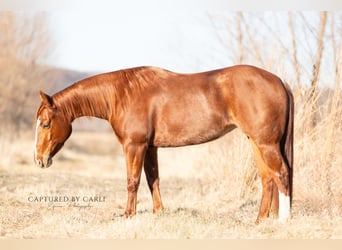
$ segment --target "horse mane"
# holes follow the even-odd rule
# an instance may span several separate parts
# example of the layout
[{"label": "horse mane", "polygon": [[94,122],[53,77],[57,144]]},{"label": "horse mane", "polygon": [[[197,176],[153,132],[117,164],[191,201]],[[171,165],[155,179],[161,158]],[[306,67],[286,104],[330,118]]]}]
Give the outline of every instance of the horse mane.
[{"label": "horse mane", "polygon": [[101,74],[90,77],[77,82],[52,96],[53,102],[58,110],[62,113],[63,117],[72,121],[76,118],[82,116],[93,116],[104,119],[108,119],[115,113],[118,108],[124,109],[132,102],[134,97],[146,89],[146,87],[153,83],[157,72],[150,67],[138,67]]}]

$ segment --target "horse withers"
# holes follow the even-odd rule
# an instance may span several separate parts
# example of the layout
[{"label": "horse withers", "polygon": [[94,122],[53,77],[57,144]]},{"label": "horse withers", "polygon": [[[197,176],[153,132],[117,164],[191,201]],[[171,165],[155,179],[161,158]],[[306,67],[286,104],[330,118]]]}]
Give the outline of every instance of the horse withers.
[{"label": "horse withers", "polygon": [[262,183],[262,197],[257,222],[269,216],[270,208],[282,220],[289,219],[292,188],[293,144],[293,113],[294,107],[293,98],[290,88],[275,75],[260,68],[246,65],[238,65],[217,70],[192,74],[180,74],[154,67],[137,67],[93,76],[80,81],[51,96],[40,91],[41,103],[38,108],[35,119],[36,125],[34,152],[34,160],[39,167],[46,168],[52,164],[52,158],[61,148],[72,132],[71,123],[77,118],[83,116],[92,116],[107,120],[111,125],[119,141],[122,145],[126,161],[128,198],[125,214],[128,218],[136,213],[137,195],[142,169],[144,170],[152,196],[154,213],[163,209],[159,186],[158,160],[157,153],[158,147],[176,147],[204,143],[215,139],[238,127],[245,133],[251,142]]}]

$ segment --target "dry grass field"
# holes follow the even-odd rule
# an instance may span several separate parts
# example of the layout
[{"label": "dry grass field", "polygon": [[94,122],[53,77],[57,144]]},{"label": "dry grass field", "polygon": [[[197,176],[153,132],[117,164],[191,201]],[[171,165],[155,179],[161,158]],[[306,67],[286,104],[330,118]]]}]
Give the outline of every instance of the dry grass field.
[{"label": "dry grass field", "polygon": [[[121,149],[112,132],[74,132],[60,153],[55,157],[53,165],[47,169],[40,169],[35,166],[32,158],[33,131],[23,135],[7,145],[5,139],[0,141],[2,153],[0,165],[0,238],[64,238],[147,239],[151,238],[164,239],[246,238],[281,239],[293,238],[298,239],[314,238],[318,239],[333,238],[342,238],[342,160],[341,107],[337,107],[334,123],[324,113],[324,106],[319,107],[323,118],[312,131],[305,128],[305,115],[301,105],[297,105],[296,116],[294,190],[292,217],[288,222],[282,224],[271,218],[258,225],[253,224],[257,215],[260,198],[260,185],[249,143],[238,129],[216,141],[201,145],[179,148],[159,149],[161,189],[165,210],[162,214],[152,214],[152,200],[143,175],[138,195],[138,211],[135,217],[126,220],[123,215],[126,203],[126,175],[124,158]],[[57,197],[58,201],[49,201],[49,197]]]}]

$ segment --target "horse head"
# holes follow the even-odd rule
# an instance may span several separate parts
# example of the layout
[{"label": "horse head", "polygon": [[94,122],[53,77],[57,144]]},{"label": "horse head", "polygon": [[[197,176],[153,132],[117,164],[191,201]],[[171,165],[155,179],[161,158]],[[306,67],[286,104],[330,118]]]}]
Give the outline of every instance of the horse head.
[{"label": "horse head", "polygon": [[35,118],[36,128],[35,134],[34,155],[34,160],[37,165],[42,168],[46,168],[51,166],[53,157],[62,147],[70,135],[72,130],[71,121],[67,120],[56,106],[54,102],[52,97],[40,91],[40,97],[41,101],[40,105],[37,110]]}]

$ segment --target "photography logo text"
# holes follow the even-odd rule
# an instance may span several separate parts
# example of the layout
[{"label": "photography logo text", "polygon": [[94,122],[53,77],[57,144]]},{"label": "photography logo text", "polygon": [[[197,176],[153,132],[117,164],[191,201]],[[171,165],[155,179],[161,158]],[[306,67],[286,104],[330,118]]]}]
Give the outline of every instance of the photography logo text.
[{"label": "photography logo text", "polygon": [[70,207],[75,207],[81,209],[88,209],[94,206],[97,204],[103,203],[107,200],[105,196],[90,196],[86,195],[80,196],[52,195],[46,195],[40,196],[34,195],[30,195],[27,199],[28,202],[33,203],[41,204],[45,204],[51,209]]}]

